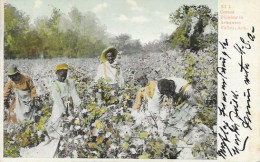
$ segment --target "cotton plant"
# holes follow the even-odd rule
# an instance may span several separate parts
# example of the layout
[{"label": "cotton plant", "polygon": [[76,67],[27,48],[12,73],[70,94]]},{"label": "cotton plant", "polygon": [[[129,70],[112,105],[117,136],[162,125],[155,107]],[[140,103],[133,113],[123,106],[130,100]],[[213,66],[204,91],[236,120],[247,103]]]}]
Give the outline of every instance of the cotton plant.
[{"label": "cotton plant", "polygon": [[[40,142],[48,139],[44,124],[51,115],[52,101],[50,94],[50,89],[52,82],[56,79],[53,70],[58,61],[67,63],[70,67],[68,78],[73,79],[76,85],[76,89],[82,101],[81,109],[77,112],[71,113],[67,118],[63,125],[64,132],[60,132],[62,136],[58,150],[58,157],[64,158],[68,157],[73,158],[172,158],[178,158],[179,154],[177,149],[180,139],[164,132],[164,128],[170,125],[169,117],[181,110],[172,105],[163,105],[159,117],[160,123],[159,130],[152,121],[154,119],[148,119],[142,114],[132,110],[132,108],[138,88],[133,81],[135,73],[141,69],[147,72],[148,76],[151,80],[156,80],[169,77],[173,75],[194,81],[195,96],[199,101],[199,107],[197,117],[189,119],[198,124],[202,124],[211,130],[217,121],[214,117],[216,109],[214,105],[216,90],[216,70],[210,65],[216,62],[217,57],[214,54],[214,50],[208,49],[208,52],[199,52],[195,54],[189,51],[173,54],[147,53],[145,58],[141,55],[127,56],[129,57],[122,56],[120,60],[125,82],[125,87],[121,90],[116,90],[102,82],[94,83],[93,80],[96,74],[96,68],[99,62],[98,58],[66,59],[24,60],[6,60],[5,65],[6,70],[8,64],[13,63],[18,64],[21,72],[26,72],[33,80],[37,89],[38,96],[36,109],[34,117],[36,122],[7,127],[5,124],[4,135],[4,157],[19,157],[19,148],[24,147],[32,147]],[[208,141],[204,141],[192,143],[192,154],[197,158],[216,158],[213,153],[216,137],[213,130],[211,136]],[[6,75],[4,82],[8,81]],[[78,113],[78,116],[72,116]]]}]

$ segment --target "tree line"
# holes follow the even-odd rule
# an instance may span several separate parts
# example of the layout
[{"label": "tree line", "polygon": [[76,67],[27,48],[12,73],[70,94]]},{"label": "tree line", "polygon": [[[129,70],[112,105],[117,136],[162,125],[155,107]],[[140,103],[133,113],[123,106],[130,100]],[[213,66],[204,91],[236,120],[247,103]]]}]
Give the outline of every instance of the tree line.
[{"label": "tree line", "polygon": [[171,47],[176,48],[198,50],[209,46],[217,40],[217,33],[211,33],[205,36],[204,31],[210,22],[215,30],[217,26],[217,16],[211,13],[210,9],[206,6],[182,6],[176,11],[169,14],[169,22],[178,25],[177,30],[173,31],[172,35],[163,35],[158,40],[152,41],[142,45],[139,39],[134,39],[128,34],[122,34],[115,36],[111,36],[106,30],[106,28],[93,12],[81,13],[77,8],[73,8],[67,13],[62,13],[59,9],[54,7],[50,17],[38,17],[32,24],[30,21],[30,17],[24,12],[19,10],[10,4],[5,4],[4,9],[4,29],[4,58],[9,59],[30,58],[28,59],[43,58],[68,57],[68,58],[89,57],[94,57],[99,56],[103,49],[111,45],[116,47],[123,54],[128,55],[140,53],[155,52],[160,52],[166,43]]}]

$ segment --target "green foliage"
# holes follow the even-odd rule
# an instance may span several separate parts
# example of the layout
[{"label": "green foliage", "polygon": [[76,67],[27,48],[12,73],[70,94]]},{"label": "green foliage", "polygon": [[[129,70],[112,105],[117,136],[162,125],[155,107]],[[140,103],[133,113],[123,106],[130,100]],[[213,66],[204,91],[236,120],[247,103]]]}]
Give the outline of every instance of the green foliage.
[{"label": "green foliage", "polygon": [[72,8],[67,17],[58,8],[53,8],[52,13],[50,18],[43,17],[39,17],[33,24],[29,24],[29,17],[9,4],[5,4],[5,59],[24,58],[42,58],[67,57],[71,58],[82,57],[90,57],[99,56],[104,48],[108,45],[108,39],[105,26],[101,25],[97,17],[93,13],[89,12],[83,15],[78,9]]},{"label": "green foliage", "polygon": [[[202,5],[198,6],[190,6],[184,5],[181,7],[173,13],[171,13],[169,17],[171,22],[179,26],[178,27],[175,31],[174,31],[172,36],[172,40],[171,40],[173,48],[179,48],[182,50],[189,49],[193,51],[198,51],[198,50],[206,48],[213,44],[217,44],[217,16],[216,14],[212,14],[210,9],[206,6]],[[209,26],[213,27],[214,31],[208,34],[204,34],[205,31],[207,26],[209,27]]]},{"label": "green foliage", "polygon": [[218,141],[214,140],[214,136],[210,136],[205,142],[197,143],[196,143],[194,148],[192,149],[192,153],[194,157],[199,158],[203,158],[207,157],[209,158],[213,158],[215,157],[215,153],[217,150],[217,142]]},{"label": "green foliage", "polygon": [[130,35],[126,34],[121,34],[117,36],[116,36],[113,38],[112,39],[110,43],[111,43],[111,45],[115,46],[118,50],[122,52],[122,54],[129,55],[140,53],[142,52],[143,48],[141,43],[140,40],[133,40]]},{"label": "green foliage", "polygon": [[183,69],[185,72],[184,78],[191,83],[195,90],[195,92],[196,98],[200,106],[198,117],[199,120],[210,128],[214,125],[216,125],[216,115],[217,105],[217,73],[215,67],[217,67],[217,52],[215,48],[210,48],[206,51],[199,51],[197,54],[189,51],[189,50],[184,51],[183,56],[182,54],[183,60],[183,65],[184,63]]}]

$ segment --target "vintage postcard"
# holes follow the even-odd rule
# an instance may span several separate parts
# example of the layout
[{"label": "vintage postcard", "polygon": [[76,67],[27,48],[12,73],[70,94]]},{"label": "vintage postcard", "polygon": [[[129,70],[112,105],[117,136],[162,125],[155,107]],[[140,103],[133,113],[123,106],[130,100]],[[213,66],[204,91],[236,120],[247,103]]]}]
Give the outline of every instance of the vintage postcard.
[{"label": "vintage postcard", "polygon": [[1,72],[1,104],[2,110],[0,115],[1,131],[1,146],[0,161],[144,161],[148,159],[159,161],[260,161],[260,112],[259,107],[260,77],[259,56],[260,46],[260,1],[254,0],[249,2],[230,0],[173,0],[112,0],[108,1],[100,0],[26,0],[1,0],[0,30]]}]

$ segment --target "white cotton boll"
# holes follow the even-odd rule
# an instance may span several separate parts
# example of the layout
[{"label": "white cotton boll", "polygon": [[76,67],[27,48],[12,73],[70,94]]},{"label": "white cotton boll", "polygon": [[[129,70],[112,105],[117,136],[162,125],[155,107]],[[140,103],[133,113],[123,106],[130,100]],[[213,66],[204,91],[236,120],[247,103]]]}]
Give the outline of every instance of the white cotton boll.
[{"label": "white cotton boll", "polygon": [[61,147],[64,143],[64,141],[60,141],[60,142]]},{"label": "white cotton boll", "polygon": [[217,133],[217,126],[215,124],[213,127],[213,132],[216,133]]},{"label": "white cotton boll", "polygon": [[72,116],[69,116],[68,119],[70,122],[74,119],[73,118]]},{"label": "white cotton boll", "polygon": [[60,146],[59,149],[61,151],[65,148],[62,146]]},{"label": "white cotton boll", "polygon": [[143,139],[135,138],[133,142],[134,145],[136,146],[143,145],[144,144],[144,140]]},{"label": "white cotton boll", "polygon": [[73,131],[73,125],[70,126],[70,131]]},{"label": "white cotton boll", "polygon": [[71,137],[68,141],[70,143],[73,141]]},{"label": "white cotton boll", "polygon": [[143,122],[139,119],[136,119],[136,120],[135,124],[138,125],[139,125]]},{"label": "white cotton boll", "polygon": [[74,140],[74,144],[78,145],[77,144],[79,143],[78,140]]},{"label": "white cotton boll", "polygon": [[10,144],[14,144],[16,142],[14,141],[9,141]]},{"label": "white cotton boll", "polygon": [[115,149],[117,148],[116,144],[112,143],[110,146],[110,148],[114,150]]},{"label": "white cotton boll", "polygon": [[86,109],[84,109],[80,112],[83,114],[88,112],[88,110]]},{"label": "white cotton boll", "polygon": [[13,129],[9,129],[8,128],[7,133],[11,133],[15,130]]},{"label": "white cotton boll", "polygon": [[74,138],[78,139],[82,138],[82,135],[79,135]]},{"label": "white cotton boll", "polygon": [[128,125],[124,125],[120,127],[120,136],[123,137],[124,137],[124,136],[127,132],[130,136],[131,134],[131,129]]},{"label": "white cotton boll", "polygon": [[78,130],[82,127],[79,126],[76,126],[75,129]]},{"label": "white cotton boll", "polygon": [[106,138],[109,138],[110,137],[112,133],[111,132],[107,132],[105,135]]},{"label": "white cotton boll", "polygon": [[115,96],[115,91],[113,90],[109,93],[113,96]]},{"label": "white cotton boll", "polygon": [[131,155],[132,154],[136,154],[137,153],[135,149],[134,148],[130,148]]},{"label": "white cotton boll", "polygon": [[16,136],[13,136],[12,139],[14,142],[16,140]]},{"label": "white cotton boll", "polygon": [[123,101],[123,95],[122,95],[118,97],[120,102]]},{"label": "white cotton boll", "polygon": [[113,112],[113,116],[117,116],[117,112]]},{"label": "white cotton boll", "polygon": [[147,122],[143,122],[142,125],[144,127],[149,127],[151,125]]},{"label": "white cotton boll", "polygon": [[74,158],[77,158],[78,156],[78,154],[76,150],[72,150],[74,151],[72,153]]},{"label": "white cotton boll", "polygon": [[38,132],[37,130],[37,135],[40,136],[42,135],[42,131],[40,129]]},{"label": "white cotton boll", "polygon": [[120,153],[120,155],[119,153],[117,157],[120,158],[126,158],[127,154],[123,152]]},{"label": "white cotton boll", "polygon": [[162,138],[163,141],[166,141],[167,139],[166,135],[165,137],[164,135]]},{"label": "white cotton boll", "polygon": [[45,136],[45,141],[49,141],[49,137],[47,136]]}]

